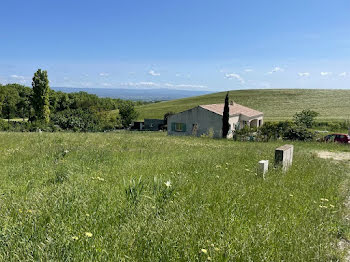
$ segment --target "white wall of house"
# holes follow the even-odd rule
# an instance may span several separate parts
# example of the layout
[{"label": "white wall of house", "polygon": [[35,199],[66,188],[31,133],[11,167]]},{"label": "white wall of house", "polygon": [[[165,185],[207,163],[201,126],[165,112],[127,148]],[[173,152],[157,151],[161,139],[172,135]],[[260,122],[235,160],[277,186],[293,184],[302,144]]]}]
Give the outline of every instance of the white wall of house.
[{"label": "white wall of house", "polygon": [[231,116],[229,119],[229,121],[230,127],[232,131],[236,130],[236,126],[239,121],[240,116],[238,115],[234,116]]},{"label": "white wall of house", "polygon": [[245,116],[241,115],[239,122],[240,122],[239,127],[240,125],[240,129],[244,128],[244,126],[253,127],[259,127],[263,125],[263,115],[258,116],[250,118]]},{"label": "white wall of house", "polygon": [[[222,116],[201,107],[197,107],[174,115],[168,116],[167,129],[169,135],[193,135],[200,136],[204,134],[208,134],[212,131],[214,137],[218,138],[222,137]],[[229,137],[232,137],[232,132],[230,131],[235,131],[237,126],[241,130],[245,125],[249,125],[251,127],[258,127],[262,125],[263,121],[263,115],[252,118],[249,118],[242,115],[234,115],[229,117],[229,122],[230,126]],[[181,126],[185,128],[175,128]]]}]

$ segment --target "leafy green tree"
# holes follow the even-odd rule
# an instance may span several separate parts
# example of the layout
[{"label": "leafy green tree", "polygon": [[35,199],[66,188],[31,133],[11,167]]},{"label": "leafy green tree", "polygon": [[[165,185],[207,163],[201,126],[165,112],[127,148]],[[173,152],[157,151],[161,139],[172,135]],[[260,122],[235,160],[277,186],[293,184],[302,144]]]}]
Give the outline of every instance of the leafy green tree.
[{"label": "leafy green tree", "polygon": [[167,121],[168,117],[175,114],[175,112],[171,111],[168,112],[164,114],[164,118],[163,118],[165,122],[166,125]]},{"label": "leafy green tree", "polygon": [[42,120],[47,123],[50,121],[50,106],[49,91],[50,93],[49,82],[47,72],[48,71],[43,71],[39,68],[36,73],[34,75],[32,83],[33,90],[32,105],[34,109],[35,113],[35,116],[37,120]]},{"label": "leafy green tree", "polygon": [[17,104],[17,108],[19,112],[18,112],[21,116],[24,122],[26,120],[24,119],[28,116],[29,119],[30,105],[30,103],[29,98],[25,97],[21,97],[19,100],[19,102]]},{"label": "leafy green tree", "polygon": [[225,99],[224,109],[223,113],[222,122],[222,137],[225,138],[226,138],[229,130],[229,93],[227,92]]},{"label": "leafy green tree", "polygon": [[135,109],[134,104],[130,101],[125,101],[119,105],[119,113],[123,127],[129,127],[133,120],[135,120],[138,116],[139,115],[137,111]]},{"label": "leafy green tree", "polygon": [[314,122],[314,118],[318,116],[319,114],[320,113],[307,109],[309,110],[304,110],[301,112],[295,114],[294,117],[294,121],[296,125],[300,126],[304,126],[308,128],[311,128]]},{"label": "leafy green tree", "polygon": [[4,100],[3,103],[2,110],[2,114],[8,121],[9,124],[10,119],[15,116],[16,108],[16,98],[17,98],[14,93],[10,93],[6,95]]}]

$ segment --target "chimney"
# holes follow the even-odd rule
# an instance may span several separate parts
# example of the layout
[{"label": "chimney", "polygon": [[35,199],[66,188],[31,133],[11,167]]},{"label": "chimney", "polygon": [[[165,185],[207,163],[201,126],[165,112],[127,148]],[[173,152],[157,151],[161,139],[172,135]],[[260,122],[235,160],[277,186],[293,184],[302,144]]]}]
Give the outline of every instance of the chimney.
[{"label": "chimney", "polygon": [[232,106],[234,105],[234,101],[231,100],[230,103],[231,107]]}]

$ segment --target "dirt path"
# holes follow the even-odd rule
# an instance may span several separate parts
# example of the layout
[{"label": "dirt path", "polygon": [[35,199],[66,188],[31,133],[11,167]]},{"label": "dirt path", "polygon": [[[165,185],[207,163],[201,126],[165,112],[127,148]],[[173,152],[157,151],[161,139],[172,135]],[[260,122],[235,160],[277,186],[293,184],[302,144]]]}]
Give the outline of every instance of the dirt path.
[{"label": "dirt path", "polygon": [[321,151],[317,152],[318,157],[325,159],[332,159],[338,161],[350,161],[350,152],[334,152],[324,151]]}]

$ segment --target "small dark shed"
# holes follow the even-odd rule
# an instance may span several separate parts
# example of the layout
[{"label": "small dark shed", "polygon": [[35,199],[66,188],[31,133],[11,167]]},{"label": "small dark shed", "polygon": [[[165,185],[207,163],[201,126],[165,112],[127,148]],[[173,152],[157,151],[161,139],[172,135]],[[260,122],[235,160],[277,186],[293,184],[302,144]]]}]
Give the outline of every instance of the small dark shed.
[{"label": "small dark shed", "polygon": [[144,119],[144,130],[154,131],[158,131],[163,129],[165,124],[165,121],[162,119]]},{"label": "small dark shed", "polygon": [[135,121],[132,123],[131,130],[143,130],[144,128],[144,122],[142,121]]}]

